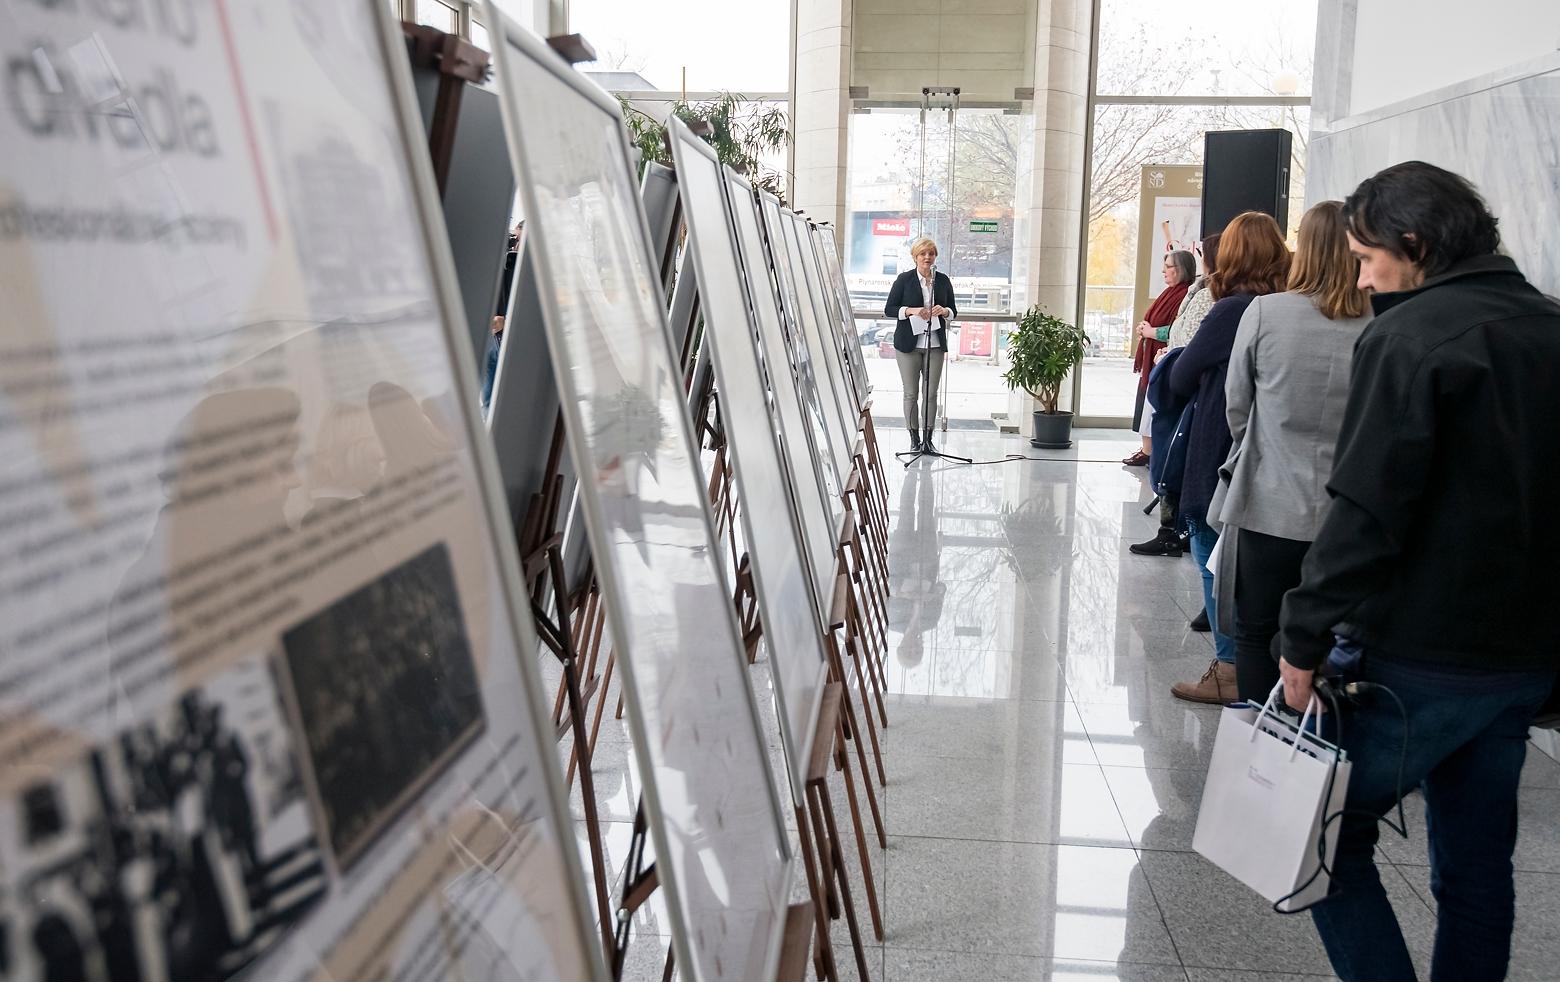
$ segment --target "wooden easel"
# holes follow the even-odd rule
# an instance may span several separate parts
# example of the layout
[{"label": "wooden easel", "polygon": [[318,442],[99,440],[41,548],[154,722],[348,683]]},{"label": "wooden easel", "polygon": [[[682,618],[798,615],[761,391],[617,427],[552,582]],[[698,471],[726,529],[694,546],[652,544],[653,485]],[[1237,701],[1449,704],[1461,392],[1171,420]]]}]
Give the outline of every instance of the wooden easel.
[{"label": "wooden easel", "polygon": [[[788,763],[794,767],[805,765],[806,802],[795,804],[801,850],[808,867],[808,884],[816,919],[817,943],[814,956],[820,978],[838,979],[827,921],[839,917],[842,904],[833,882],[837,877],[861,979],[871,978],[865,963],[864,947],[841,860],[843,852],[827,787],[827,763],[832,751],[836,766],[843,773],[876,940],[883,940],[882,919],[866,835],[846,745],[848,732],[858,733],[846,673],[833,627],[819,624],[829,663],[829,681],[813,744],[813,760]],[[706,490],[716,519],[716,533],[727,540],[734,579],[734,602],[750,664],[754,662],[763,630],[748,553],[737,546],[736,525],[741,504],[730,462],[712,373],[695,373],[689,398],[694,424],[706,449],[715,451]],[[881,846],[887,846],[879,805],[866,772],[865,750],[859,750],[865,789]],[[820,844],[816,858],[821,868],[814,870],[814,839]],[[880,777],[883,764],[873,736]]]},{"label": "wooden easel", "polygon": [[[605,860],[593,774],[590,765],[594,739],[586,731],[585,695],[581,687],[576,633],[571,629],[568,590],[562,552],[562,535],[553,531],[562,498],[561,459],[564,433],[561,413],[557,419],[542,489],[533,494],[519,536],[521,566],[529,590],[531,610],[538,637],[560,662],[562,673],[559,702],[566,700],[573,741],[571,768],[576,758],[583,761],[579,776],[593,879],[605,953],[612,950],[611,914]],[[552,603],[551,613],[544,603],[550,588]],[[566,731],[560,727],[557,734],[560,740]]]},{"label": "wooden easel", "polygon": [[[621,980],[631,941],[632,918],[650,899],[659,887],[657,863],[644,863],[645,848],[650,842],[642,795],[636,808],[617,919],[611,932],[612,942],[607,949],[610,974],[614,982]],[[813,900],[791,905],[787,909],[775,982],[802,982],[808,964],[809,932],[824,926],[819,906]],[[838,980],[827,931],[820,930],[820,948],[813,956],[821,978]],[[812,863],[812,846],[808,832],[798,824],[811,889],[815,873]],[[675,946],[669,946],[663,969],[663,982],[671,982],[675,971]],[[868,979],[859,943],[857,955],[864,982]]]},{"label": "wooden easel", "polygon": [[[561,413],[557,419],[542,487],[534,492],[517,536],[521,567],[526,581],[534,624],[539,638],[559,661],[563,674],[555,704],[554,721],[559,741],[572,731],[570,786],[575,760],[582,755],[587,763],[580,776],[592,878],[605,951],[611,950],[609,893],[596,796],[588,762],[594,746],[594,730],[587,738],[584,702],[595,683],[595,647],[590,648],[586,672],[591,685],[581,688],[581,652],[575,642],[580,635],[571,629],[560,534],[553,534],[562,497],[561,459],[564,433]],[[440,198],[447,190],[465,86],[487,81],[491,55],[465,40],[432,27],[402,23],[402,33],[409,40],[412,64],[438,72],[439,81],[429,128],[429,153]],[[560,725],[560,715],[566,703],[570,716],[568,728]],[[550,582],[552,612],[546,609]]]},{"label": "wooden easel", "polygon": [[491,54],[456,36],[431,27],[402,22],[402,33],[411,42],[410,57],[415,66],[435,70],[439,75],[439,84],[429,132],[429,150],[440,199],[446,192],[464,88],[467,83],[480,84],[486,81]]}]

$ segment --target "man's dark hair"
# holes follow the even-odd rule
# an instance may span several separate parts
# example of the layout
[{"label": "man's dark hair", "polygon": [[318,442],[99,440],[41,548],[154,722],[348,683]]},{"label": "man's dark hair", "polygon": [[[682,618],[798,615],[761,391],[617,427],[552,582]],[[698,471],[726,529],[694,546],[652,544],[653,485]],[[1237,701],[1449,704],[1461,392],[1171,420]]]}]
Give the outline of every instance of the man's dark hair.
[{"label": "man's dark hair", "polygon": [[1424,162],[1412,161],[1394,165],[1365,180],[1344,202],[1343,214],[1353,237],[1366,246],[1385,249],[1418,265],[1425,277],[1437,276],[1466,259],[1496,253],[1500,243],[1498,222],[1472,184],[1462,176]]}]

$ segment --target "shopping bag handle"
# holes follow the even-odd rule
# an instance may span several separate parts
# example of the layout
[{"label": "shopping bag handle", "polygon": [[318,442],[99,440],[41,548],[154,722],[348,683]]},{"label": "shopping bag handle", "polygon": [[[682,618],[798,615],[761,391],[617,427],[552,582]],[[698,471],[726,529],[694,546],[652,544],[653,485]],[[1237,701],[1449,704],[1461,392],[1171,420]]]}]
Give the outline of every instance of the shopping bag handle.
[{"label": "shopping bag handle", "polygon": [[[1259,732],[1262,719],[1271,713],[1274,719],[1278,719],[1276,701],[1284,686],[1281,681],[1274,686],[1252,726],[1252,732],[1247,741],[1254,743]],[[1301,719],[1292,747],[1290,760],[1294,760],[1298,754],[1302,738],[1306,732],[1306,726],[1319,707],[1318,697],[1313,690]]]}]

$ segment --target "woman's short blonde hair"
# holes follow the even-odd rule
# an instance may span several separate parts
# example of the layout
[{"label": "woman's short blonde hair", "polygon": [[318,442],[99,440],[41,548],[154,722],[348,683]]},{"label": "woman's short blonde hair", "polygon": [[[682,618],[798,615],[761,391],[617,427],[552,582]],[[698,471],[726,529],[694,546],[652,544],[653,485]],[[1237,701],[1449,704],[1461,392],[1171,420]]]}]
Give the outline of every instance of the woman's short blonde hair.
[{"label": "woman's short blonde hair", "polygon": [[917,257],[923,252],[929,250],[934,254],[938,254],[938,248],[934,240],[928,236],[919,236],[910,244],[910,253],[913,258]]}]

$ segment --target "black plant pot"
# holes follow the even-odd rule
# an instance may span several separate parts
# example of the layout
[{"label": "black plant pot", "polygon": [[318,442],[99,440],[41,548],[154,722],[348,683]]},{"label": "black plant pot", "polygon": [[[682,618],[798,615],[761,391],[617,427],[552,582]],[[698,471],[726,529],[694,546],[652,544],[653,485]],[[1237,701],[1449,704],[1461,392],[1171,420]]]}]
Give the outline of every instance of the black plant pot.
[{"label": "black plant pot", "polygon": [[1044,449],[1067,449],[1072,446],[1071,433],[1073,414],[1069,412],[1046,413],[1039,411],[1033,411],[1033,427],[1034,437],[1031,441],[1032,446]]}]

